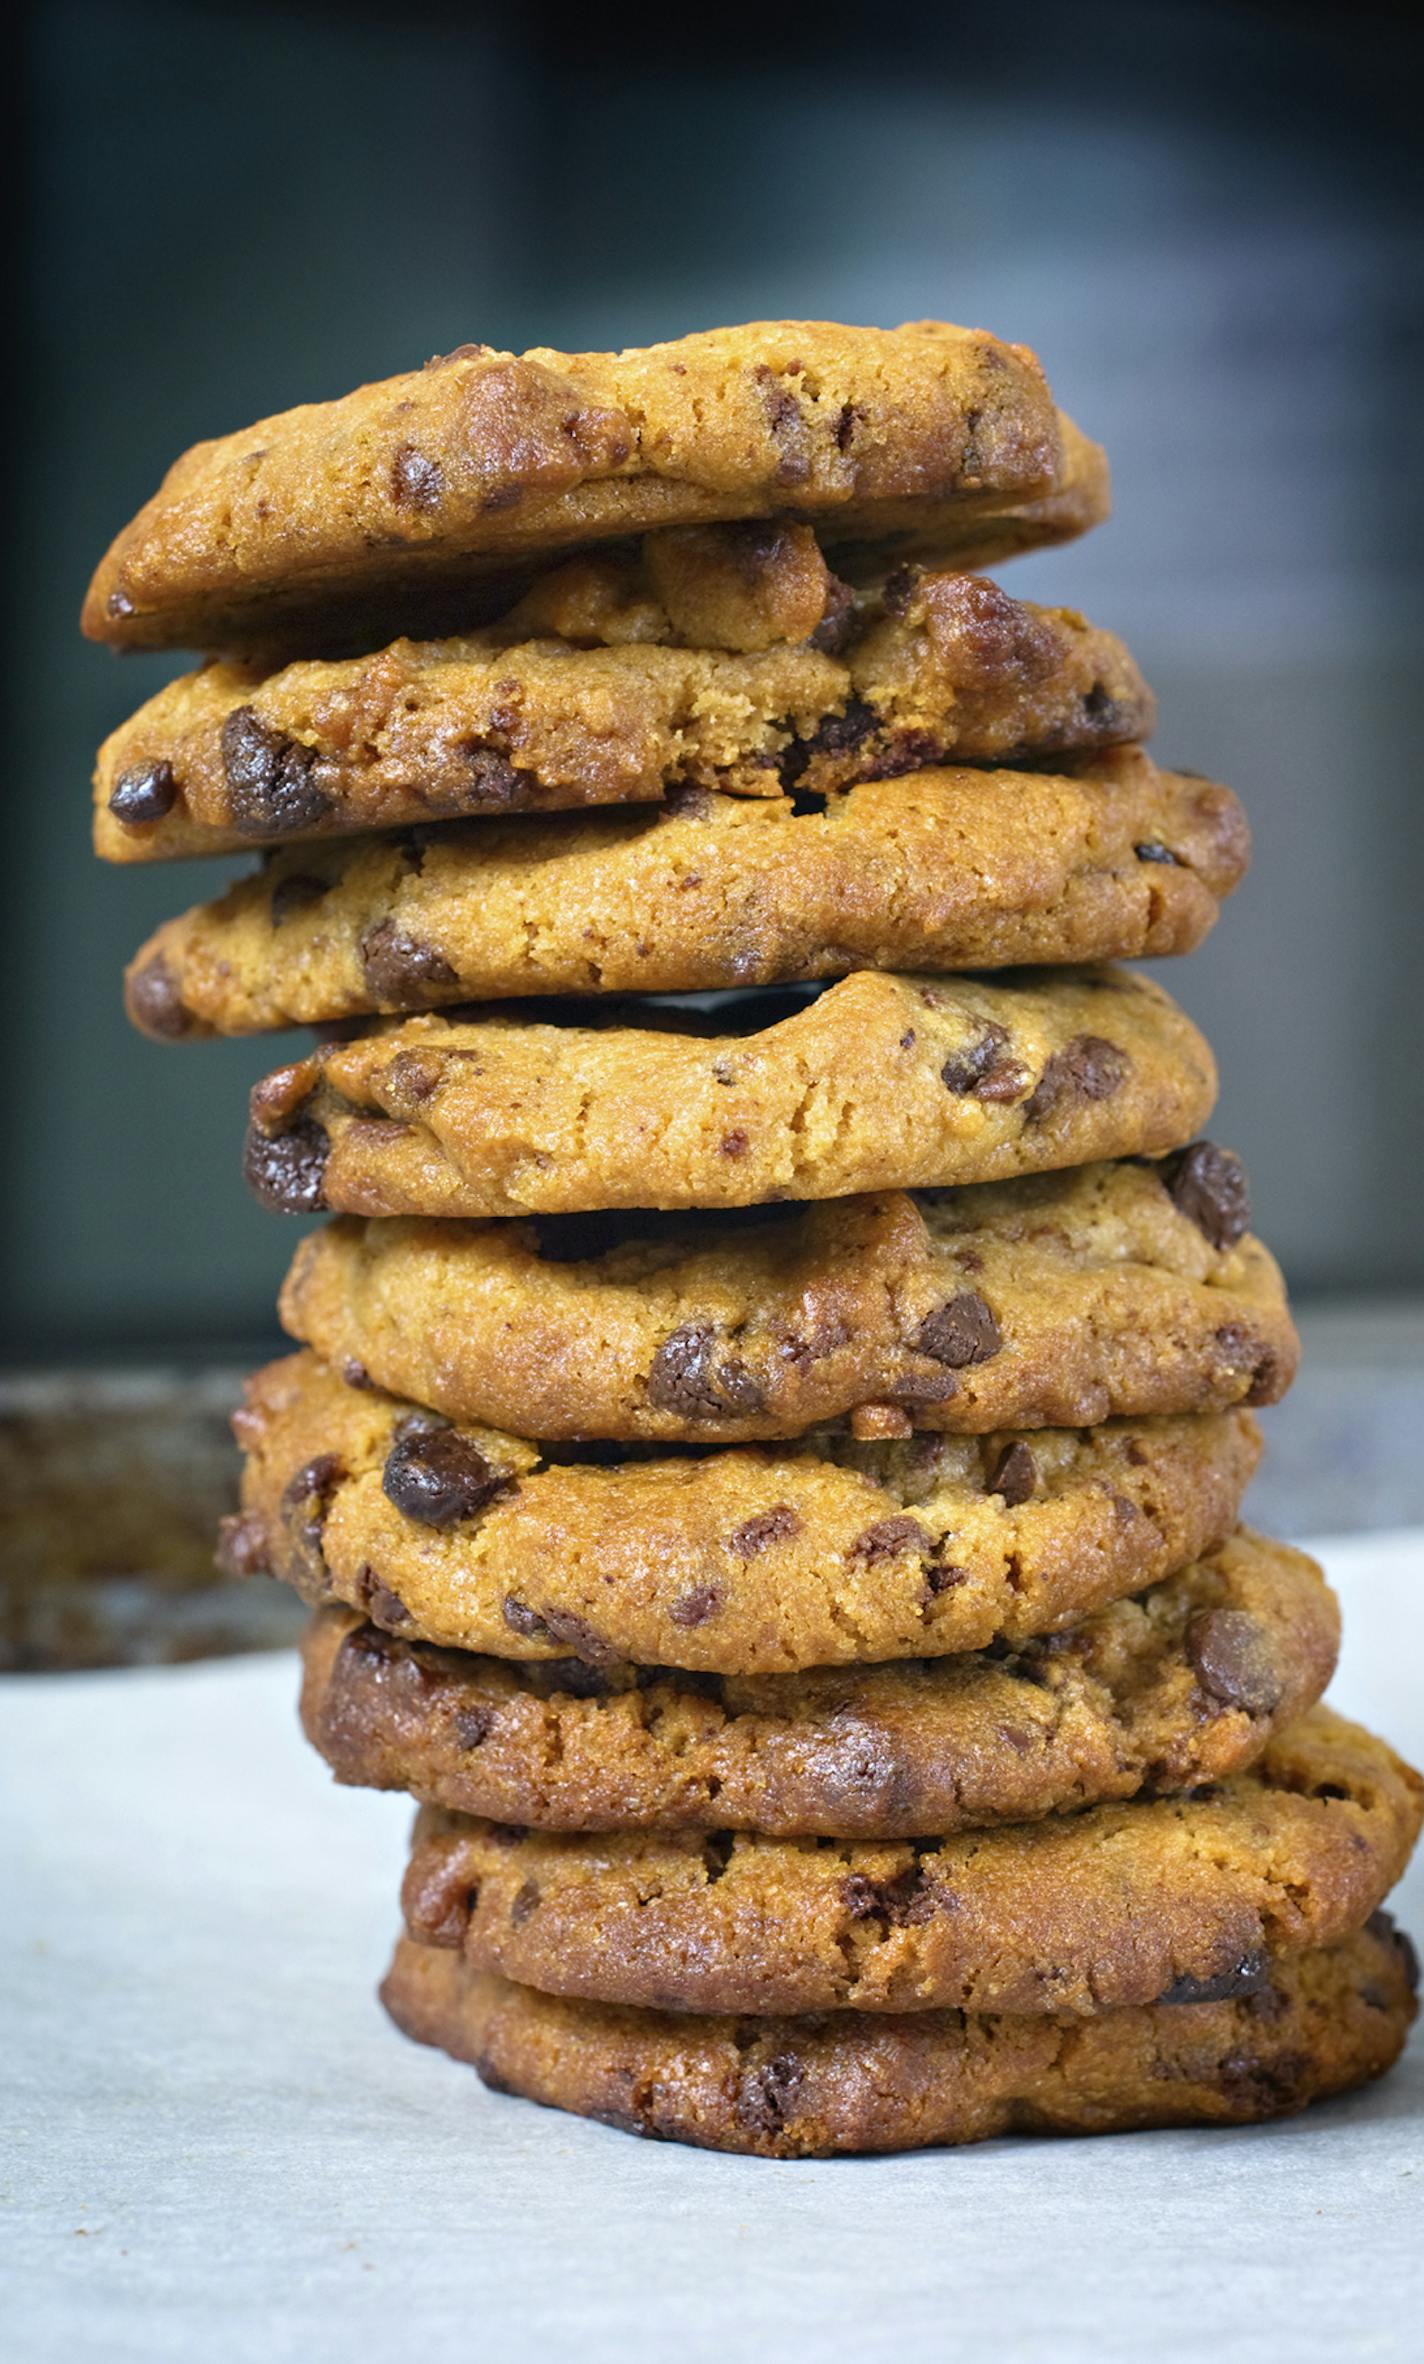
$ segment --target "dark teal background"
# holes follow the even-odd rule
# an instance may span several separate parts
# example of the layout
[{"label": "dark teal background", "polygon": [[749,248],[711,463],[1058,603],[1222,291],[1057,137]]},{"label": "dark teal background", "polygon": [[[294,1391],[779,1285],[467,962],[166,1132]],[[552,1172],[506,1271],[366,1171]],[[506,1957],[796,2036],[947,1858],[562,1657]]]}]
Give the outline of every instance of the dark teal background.
[{"label": "dark teal background", "polygon": [[1008,570],[1013,590],[1072,603],[1126,634],[1162,698],[1161,754],[1230,779],[1256,824],[1258,868],[1202,954],[1167,977],[1216,1042],[1226,1079],[1216,1130],[1248,1155],[1262,1226],[1301,1288],[1391,1290],[1424,1282],[1421,1192],[1420,457],[1418,39],[1389,11],[1017,5],[997,27],[980,8],[718,19],[705,47],[602,14],[579,41],[538,11],[62,4],[33,12],[27,75],[28,247],[13,391],[6,861],[6,1344],[22,1355],[258,1342],[294,1235],[247,1202],[236,1171],[246,1088],[284,1046],[152,1047],[128,1032],[117,999],[121,963],[160,916],[212,890],[220,865],[105,871],[88,854],[88,776],[95,743],[176,665],[112,658],[78,640],[74,619],[91,564],[189,440],[410,365],[462,341],[601,346],[766,315],[975,321],[1039,347],[1061,399],[1113,454],[1118,515],[1091,541]]}]

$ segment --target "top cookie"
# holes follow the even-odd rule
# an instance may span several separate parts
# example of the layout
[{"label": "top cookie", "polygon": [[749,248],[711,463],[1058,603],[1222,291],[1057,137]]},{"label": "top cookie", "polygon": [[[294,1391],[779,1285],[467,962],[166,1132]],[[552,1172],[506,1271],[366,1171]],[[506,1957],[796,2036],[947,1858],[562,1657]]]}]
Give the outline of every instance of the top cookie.
[{"label": "top cookie", "polygon": [[[451,610],[471,621],[472,588],[492,576],[508,584],[551,554],[664,527],[790,513],[818,522],[828,540],[854,547],[859,566],[883,564],[907,542],[984,559],[1073,530],[1106,505],[1096,456],[1075,436],[1069,453],[1037,358],[983,333],[931,321],[887,331],[819,323],[768,323],[718,330],[623,353],[502,352],[469,344],[419,370],[271,418],[186,453],[106,555],[90,588],[81,620],[88,636],[125,647],[347,644]],[[989,520],[1015,510],[996,539]]]}]

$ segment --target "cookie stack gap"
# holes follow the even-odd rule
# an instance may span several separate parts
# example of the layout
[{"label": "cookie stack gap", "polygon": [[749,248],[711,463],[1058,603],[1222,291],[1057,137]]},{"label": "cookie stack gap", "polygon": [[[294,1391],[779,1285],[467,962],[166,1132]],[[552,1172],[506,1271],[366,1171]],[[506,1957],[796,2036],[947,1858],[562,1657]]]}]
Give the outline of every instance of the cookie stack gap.
[{"label": "cookie stack gap", "polygon": [[188,453],[99,568],[84,626],[113,645],[222,651],[146,704],[99,752],[95,844],[121,864],[256,849],[261,867],[156,931],[127,973],[130,1016],[160,1041],[316,1028],[253,1092],[244,1170],[265,1204],[325,1221],[300,1241],[280,1302],[296,1351],[255,1376],[237,1421],[245,1491],[221,1547],[231,1572],[282,1578],[309,1599],[301,1716],[336,1777],[419,1802],[387,2008],[497,2087],[645,2133],[770,2156],[904,2148],[1017,2131],[1253,2121],[1387,2069],[1413,2015],[1411,1953],[1380,1910],[1419,1833],[1424,1786],[1385,1746],[1320,1705],[1339,1647],[1336,1604],[1313,1562],[1239,1523],[1265,1407],[1290,1385],[1298,1342],[1235,1155],[1204,1137],[1217,1091],[1212,1051],[1160,984],[1118,963],[1194,950],[1246,869],[1250,838],[1230,789],[1152,762],[1153,697],[1123,643],[1075,613],[1017,601],[979,568],[1082,532],[1107,514],[1107,468],[1023,348],[933,322],[886,332],[781,322],[617,354],[501,354],[479,346]]}]

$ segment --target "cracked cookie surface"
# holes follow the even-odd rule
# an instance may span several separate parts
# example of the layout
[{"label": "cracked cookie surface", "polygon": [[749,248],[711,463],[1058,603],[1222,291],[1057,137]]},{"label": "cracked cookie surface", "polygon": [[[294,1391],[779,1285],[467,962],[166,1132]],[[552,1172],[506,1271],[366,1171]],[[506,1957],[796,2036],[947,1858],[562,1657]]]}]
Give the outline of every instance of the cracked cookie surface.
[{"label": "cracked cookie surface", "polygon": [[855,596],[831,574],[809,529],[774,525],[653,537],[640,564],[592,558],[553,571],[500,624],[441,643],[402,639],[360,658],[279,666],[218,661],[165,687],[103,744],[95,773],[95,850],[113,862],[171,859],[480,815],[657,802],[681,786],[763,797],[785,787],[818,794],[940,763],[1080,762],[1151,734],[1154,703],[1123,644],[1068,610],[1031,607],[977,576],[902,568],[878,596]]},{"label": "cracked cookie surface", "polygon": [[1249,1231],[1246,1175],[1232,1153],[1200,1141],[1163,1161],[1124,1161],[940,1193],[825,1201],[768,1215],[552,1217],[524,1223],[338,1219],[301,1241],[280,1298],[283,1326],[329,1362],[451,1416],[561,1441],[589,1438],[699,1444],[787,1437],[845,1419],[862,1435],[1092,1424],[1108,1419],[1278,1401],[1292,1379],[1299,1350],[1277,1264]]},{"label": "cracked cookie surface", "polygon": [[461,1425],[345,1381],[305,1352],[258,1372],[233,1423],[246,1457],[241,1512],[227,1527],[228,1568],[275,1573],[315,1601],[339,1597],[394,1633],[503,1657],[667,1665],[721,1672],[793,1672],[810,1666],[943,1654],[1051,1630],[1181,1567],[1229,1535],[1260,1446],[1255,1420],[1245,1411],[970,1438],[922,1436],[885,1444],[819,1434],[782,1448],[733,1447],[706,1454],[545,1447],[502,1432]]},{"label": "cracked cookie surface", "polygon": [[524,1665],[399,1639],[342,1607],[319,1611],[304,1637],[303,1728],[342,1782],[408,1791],[421,1801],[508,1824],[570,1830],[759,1830],[771,1836],[910,1837],[1035,1818],[1141,1793],[1193,1789],[1249,1766],[1281,1724],[1315,1703],[1335,1667],[1339,1610],[1317,1567],[1302,1554],[1243,1530],[1203,1561],[1059,1634],[1011,1651],[761,1678],[687,1678],[663,1669],[591,1667],[577,1660]]},{"label": "cracked cookie surface", "polygon": [[1176,2125],[1230,2126],[1277,2118],[1385,2073],[1398,2056],[1416,2011],[1417,1961],[1408,1942],[1383,1913],[1339,1945],[1280,1958],[1251,1993],[1212,2002],[1151,2005],[1076,2021],[926,2011],[900,2015],[839,2012],[818,2017],[751,2020],[666,2014],[563,2000],[474,1970],[456,1953],[402,1939],[381,1992],[387,2010],[404,2033],[474,2065],[486,2085],[647,2137],[772,2158],[814,2157],[960,2144],[1016,2133],[1100,2133]]},{"label": "cracked cookie surface", "polygon": [[653,811],[450,824],[424,832],[286,850],[218,899],[164,923],[140,950],[127,974],[131,1018],[162,1041],[254,1032],[491,999],[567,994],[712,991],[833,977],[861,968],[942,972],[1183,954],[1201,941],[1245,871],[1250,845],[1244,817],[1230,790],[1158,769],[1137,750],[1118,752],[1085,776],[943,768],[814,800],[800,795],[754,800],[690,792]]},{"label": "cracked cookie surface", "polygon": [[279,637],[308,646],[410,628],[413,613],[474,604],[483,580],[504,581],[557,553],[658,529],[788,514],[811,522],[864,565],[927,543],[972,563],[1080,530],[1107,510],[1102,455],[1058,419],[1036,357],[983,332],[932,322],[882,330],[785,321],[726,328],[624,353],[501,352],[469,344],[412,372],[276,416],[186,452],[101,561],[83,607],[85,633],[120,647],[234,647]]},{"label": "cracked cookie surface", "polygon": [[521,1007],[466,1019],[433,1015],[386,1022],[273,1073],[253,1090],[246,1176],[264,1202],[285,1211],[476,1217],[623,1207],[712,1208],[980,1182],[1182,1146],[1201,1127],[1215,1101],[1216,1071],[1207,1043],[1160,987],[1129,971],[1085,969],[937,979],[858,971],[812,999],[753,995],[710,1016],[609,1002],[557,1008],[552,1023]]},{"label": "cracked cookie surface", "polygon": [[907,1843],[664,1833],[573,1834],[526,1831],[421,1807],[402,1893],[407,1932],[419,1942],[458,1949],[472,1968],[582,1999],[659,2009],[761,2013],[942,2008],[1062,2016],[1249,1992],[1280,1955],[1336,1943],[1364,1923],[1406,1867],[1424,1812],[1424,1782],[1380,1740],[1318,1706],[1272,1736],[1255,1767],[1196,1795],[1091,1806],[1073,1815]]}]

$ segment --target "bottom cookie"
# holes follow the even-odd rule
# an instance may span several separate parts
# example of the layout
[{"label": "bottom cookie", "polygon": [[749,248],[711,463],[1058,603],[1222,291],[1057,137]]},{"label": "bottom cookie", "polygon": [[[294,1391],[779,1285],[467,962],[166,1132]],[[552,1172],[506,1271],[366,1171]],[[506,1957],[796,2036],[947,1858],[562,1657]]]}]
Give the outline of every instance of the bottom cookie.
[{"label": "bottom cookie", "polygon": [[699,2017],[568,2002],[471,1969],[456,1953],[402,1939],[381,1991],[386,2008],[404,2033],[474,2064],[486,2085],[649,2137],[774,2158],[951,2146],[1011,2133],[1101,2133],[1180,2125],[1242,2124],[1282,2116],[1381,2076],[1399,2055],[1416,2008],[1417,1963],[1408,1940],[1379,1912],[1349,1940],[1277,1963],[1256,1991],[1233,1999],[1127,2009],[1076,2022],[930,2011],[891,2017],[850,2012],[774,2020]]}]

